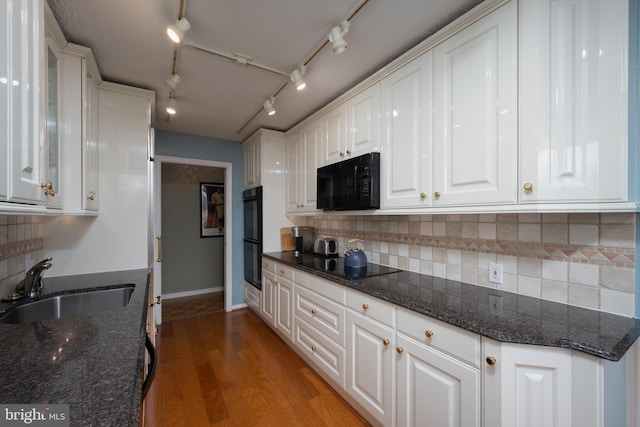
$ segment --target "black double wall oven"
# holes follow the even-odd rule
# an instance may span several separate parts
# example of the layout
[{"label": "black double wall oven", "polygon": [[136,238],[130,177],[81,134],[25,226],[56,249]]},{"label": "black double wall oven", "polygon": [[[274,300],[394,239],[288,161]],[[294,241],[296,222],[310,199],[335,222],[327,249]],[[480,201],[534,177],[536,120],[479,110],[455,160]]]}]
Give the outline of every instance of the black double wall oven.
[{"label": "black double wall oven", "polygon": [[243,191],[244,225],[243,229],[244,261],[244,276],[245,280],[256,288],[261,290],[261,260],[263,236],[262,223],[263,218],[262,191],[262,186]]}]

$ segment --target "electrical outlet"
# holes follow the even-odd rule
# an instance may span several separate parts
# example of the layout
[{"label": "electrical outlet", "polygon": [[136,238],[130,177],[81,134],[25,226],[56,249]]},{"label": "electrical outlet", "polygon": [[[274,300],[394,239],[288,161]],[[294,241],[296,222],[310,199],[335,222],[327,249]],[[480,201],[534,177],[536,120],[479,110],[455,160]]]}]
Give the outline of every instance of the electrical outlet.
[{"label": "electrical outlet", "polygon": [[489,282],[498,284],[502,284],[503,282],[502,271],[502,264],[493,263],[489,263],[489,279],[488,277]]},{"label": "electrical outlet", "polygon": [[489,313],[497,316],[502,314],[502,296],[496,295],[489,295]]}]

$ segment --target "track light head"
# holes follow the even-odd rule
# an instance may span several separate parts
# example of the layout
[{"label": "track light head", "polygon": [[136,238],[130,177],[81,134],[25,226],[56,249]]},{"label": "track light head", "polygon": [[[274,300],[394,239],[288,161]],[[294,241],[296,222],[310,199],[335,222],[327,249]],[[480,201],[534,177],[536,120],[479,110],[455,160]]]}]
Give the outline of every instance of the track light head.
[{"label": "track light head", "polygon": [[181,77],[177,74],[172,74],[172,76],[168,79],[164,81],[165,85],[171,89],[172,90],[176,90],[177,85],[181,82]]},{"label": "track light head", "polygon": [[264,101],[264,108],[269,116],[275,115],[276,111],[273,105],[275,103],[275,99],[276,98],[272,97]]},{"label": "track light head", "polygon": [[184,39],[185,33],[192,27],[187,19],[183,17],[183,18],[177,20],[175,24],[172,24],[167,27],[167,34],[172,41],[177,44],[181,43]]},{"label": "track light head", "polygon": [[306,87],[306,83],[302,78],[306,71],[306,67],[303,65],[291,72],[290,77],[291,81],[293,81],[295,85],[297,90],[302,90]]},{"label": "track light head", "polygon": [[175,115],[177,112],[177,104],[174,98],[170,97],[166,107],[166,112],[171,115]]},{"label": "track light head", "polygon": [[333,49],[334,53],[339,54],[343,53],[346,49],[348,45],[344,38],[348,31],[350,25],[349,21],[345,20],[337,26],[333,27],[331,31],[328,36],[329,41],[333,44]]}]

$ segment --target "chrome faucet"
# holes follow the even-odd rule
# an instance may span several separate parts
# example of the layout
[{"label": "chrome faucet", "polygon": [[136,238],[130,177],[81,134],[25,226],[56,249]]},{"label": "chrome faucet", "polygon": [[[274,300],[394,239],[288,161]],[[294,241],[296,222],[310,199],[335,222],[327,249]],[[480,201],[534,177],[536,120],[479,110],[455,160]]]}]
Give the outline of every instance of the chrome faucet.
[{"label": "chrome faucet", "polygon": [[34,298],[42,296],[44,285],[42,279],[42,275],[45,270],[49,269],[52,265],[50,261],[52,261],[52,258],[47,258],[37,263],[27,271],[25,278],[25,296],[28,298]]}]

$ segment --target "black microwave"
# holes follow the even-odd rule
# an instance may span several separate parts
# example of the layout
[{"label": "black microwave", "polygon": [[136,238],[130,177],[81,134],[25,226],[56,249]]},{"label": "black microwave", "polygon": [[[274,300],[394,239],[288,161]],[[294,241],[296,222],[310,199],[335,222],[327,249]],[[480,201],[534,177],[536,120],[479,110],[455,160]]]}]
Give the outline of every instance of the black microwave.
[{"label": "black microwave", "polygon": [[380,152],[374,152],[322,167],[317,169],[317,208],[324,210],[353,210],[376,209],[380,208]]}]

